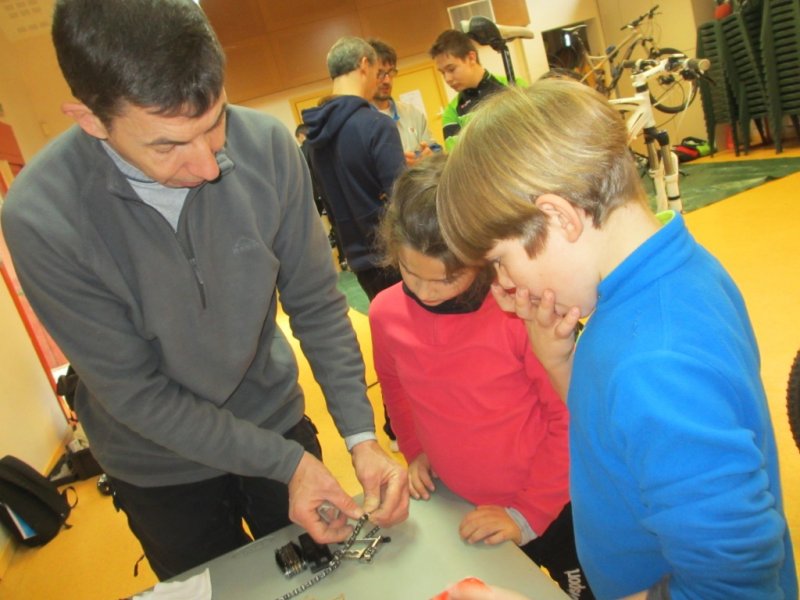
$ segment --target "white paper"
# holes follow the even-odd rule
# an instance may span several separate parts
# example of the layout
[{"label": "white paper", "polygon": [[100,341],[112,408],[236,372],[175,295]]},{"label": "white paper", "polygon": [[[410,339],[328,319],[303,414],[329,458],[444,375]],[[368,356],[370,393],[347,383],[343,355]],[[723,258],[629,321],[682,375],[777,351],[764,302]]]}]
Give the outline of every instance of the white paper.
[{"label": "white paper", "polygon": [[184,581],[160,582],[150,591],[134,596],[134,600],[211,600],[212,596],[212,590],[209,570],[207,568],[202,572]]},{"label": "white paper", "polygon": [[399,99],[402,101],[412,105],[425,115],[427,120],[427,114],[425,108],[424,102],[421,91],[417,89],[400,94]]},{"label": "white paper", "polygon": [[28,539],[33,537],[37,534],[30,525],[8,506],[0,503],[0,504],[8,513],[23,539]]}]

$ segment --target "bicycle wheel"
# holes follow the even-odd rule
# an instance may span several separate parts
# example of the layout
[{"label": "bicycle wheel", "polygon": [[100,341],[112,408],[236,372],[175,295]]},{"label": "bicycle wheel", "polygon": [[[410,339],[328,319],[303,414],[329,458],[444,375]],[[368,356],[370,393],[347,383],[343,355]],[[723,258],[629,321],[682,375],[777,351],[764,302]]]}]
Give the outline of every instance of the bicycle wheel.
[{"label": "bicycle wheel", "polygon": [[787,410],[790,427],[796,444],[800,451],[800,351],[798,351],[791,368],[787,388]]},{"label": "bicycle wheel", "polygon": [[[696,80],[685,80],[680,73],[665,73],[649,81],[648,86],[650,90],[651,102],[654,108],[659,111],[668,114],[677,114],[686,109],[694,100],[697,94],[698,85]],[[659,58],[668,56],[672,54],[683,54],[678,50],[671,48],[650,49],[653,58]]]}]

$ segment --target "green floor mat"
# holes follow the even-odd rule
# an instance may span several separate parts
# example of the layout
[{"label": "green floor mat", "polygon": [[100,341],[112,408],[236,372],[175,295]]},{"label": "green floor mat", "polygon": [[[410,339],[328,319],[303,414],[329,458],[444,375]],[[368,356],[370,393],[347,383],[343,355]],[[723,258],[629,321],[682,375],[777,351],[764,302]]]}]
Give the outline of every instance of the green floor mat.
[{"label": "green floor mat", "polygon": [[369,300],[366,294],[360,286],[354,274],[349,271],[343,271],[339,273],[338,285],[338,289],[346,296],[348,304],[351,308],[363,314],[368,314]]},{"label": "green floor mat", "polygon": [[[680,187],[684,211],[689,212],[749,189],[800,170],[800,158],[773,158],[775,159],[730,161],[716,163],[686,164],[681,165]],[[651,204],[655,209],[655,197],[651,182],[645,174],[644,181],[645,188],[650,195]]]}]

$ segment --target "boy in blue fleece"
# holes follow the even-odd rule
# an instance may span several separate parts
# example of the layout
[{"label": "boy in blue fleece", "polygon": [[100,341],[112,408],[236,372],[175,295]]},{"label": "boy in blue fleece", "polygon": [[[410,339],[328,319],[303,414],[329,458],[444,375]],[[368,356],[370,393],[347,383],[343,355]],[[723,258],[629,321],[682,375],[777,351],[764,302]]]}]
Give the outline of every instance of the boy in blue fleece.
[{"label": "boy in blue fleece", "polygon": [[[444,169],[437,203],[447,242],[466,260],[494,262],[499,276],[493,290],[498,301],[527,321],[534,349],[571,411],[570,449],[572,498],[578,555],[597,598],[797,598],[797,584],[792,548],[783,508],[776,449],[763,387],[756,342],[742,296],[719,262],[693,239],[679,213],[651,213],[627,147],[627,133],[618,112],[593,90],[570,81],[544,80],[527,89],[497,93],[476,111]],[[590,317],[576,346],[573,333],[580,318]]]}]

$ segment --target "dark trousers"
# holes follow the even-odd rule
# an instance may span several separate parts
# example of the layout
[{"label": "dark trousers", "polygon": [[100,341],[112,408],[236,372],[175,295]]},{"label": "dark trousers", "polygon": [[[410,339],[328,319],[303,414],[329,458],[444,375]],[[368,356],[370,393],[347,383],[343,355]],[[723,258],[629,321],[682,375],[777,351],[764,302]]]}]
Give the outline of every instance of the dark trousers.
[{"label": "dark trousers", "polygon": [[594,597],[578,560],[575,542],[571,506],[569,502],[541,536],[521,547],[525,554],[538,565],[547,568],[552,579],[556,581],[563,591],[575,600],[592,600]]},{"label": "dark trousers", "polygon": [[[149,488],[135,486],[109,476],[116,508],[125,512],[131,530],[140,542],[152,569],[161,581],[167,579],[250,542],[252,538],[244,531],[243,520],[247,525],[254,539],[260,538],[289,524],[288,486],[275,480],[227,474],[213,479],[187,484]],[[298,424],[284,434],[284,438],[297,441],[309,452],[321,460],[322,455],[315,425],[305,416]]]},{"label": "dark trousers", "polygon": [[401,281],[402,277],[397,269],[391,267],[383,268],[377,267],[364,270],[354,271],[357,280],[371,302],[379,292]]}]

